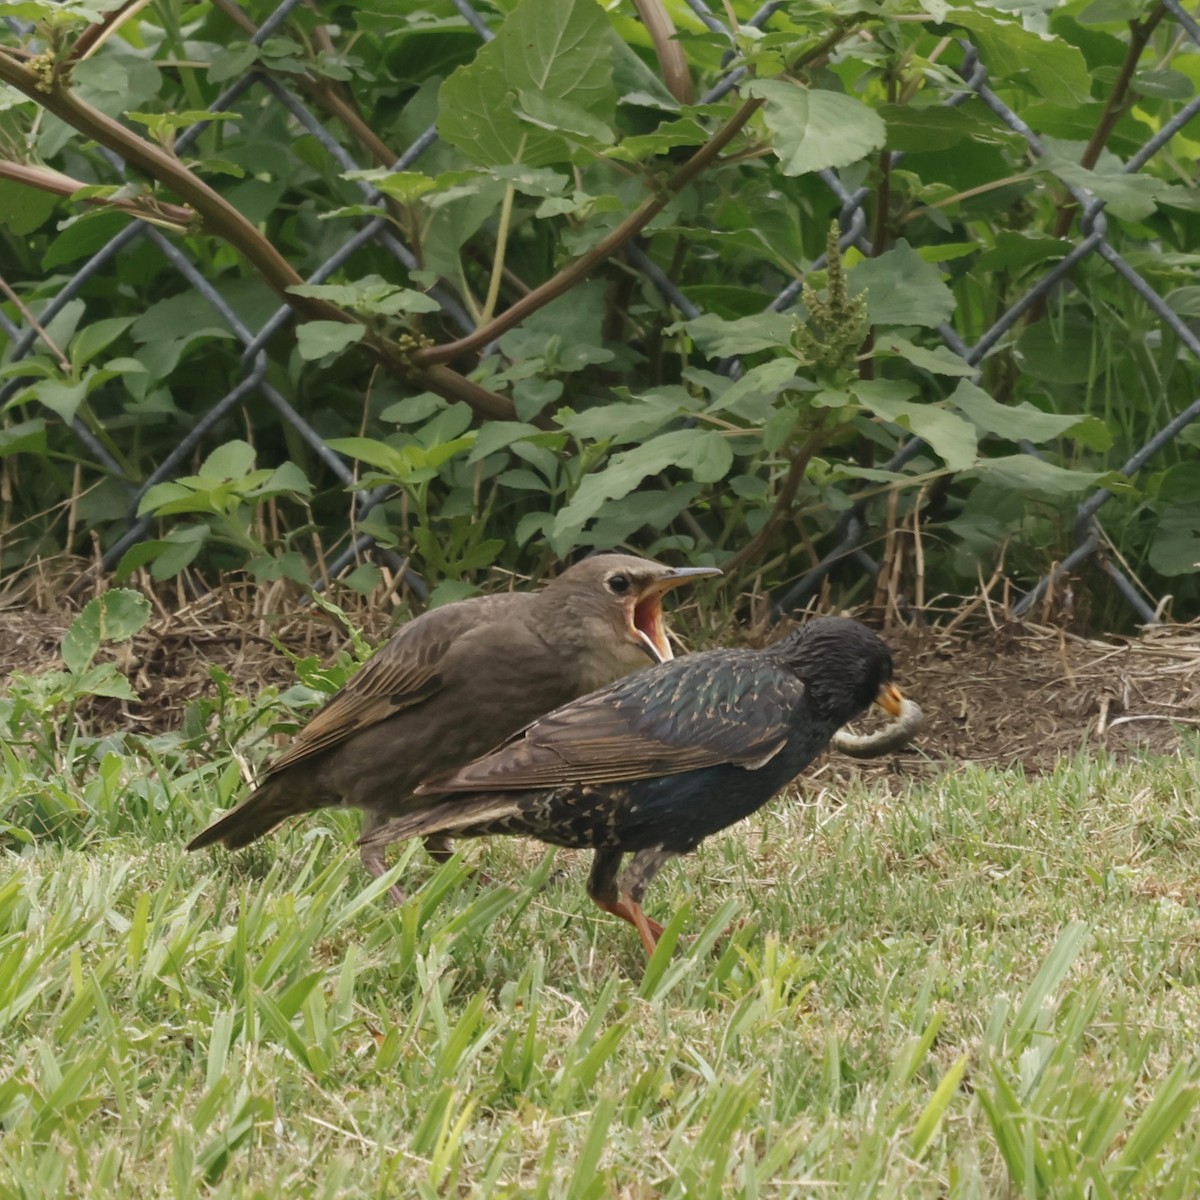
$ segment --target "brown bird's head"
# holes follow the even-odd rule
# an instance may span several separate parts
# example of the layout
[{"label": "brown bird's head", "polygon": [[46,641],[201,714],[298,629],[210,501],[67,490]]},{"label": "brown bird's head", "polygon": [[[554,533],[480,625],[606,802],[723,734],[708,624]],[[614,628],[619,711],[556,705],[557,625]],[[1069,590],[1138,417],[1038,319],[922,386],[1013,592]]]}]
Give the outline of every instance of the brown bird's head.
[{"label": "brown bird's head", "polygon": [[556,623],[550,639],[579,655],[589,689],[605,685],[648,663],[670,661],[673,657],[661,606],[664,593],[688,581],[722,574],[717,568],[673,568],[649,559],[623,554],[602,554],[585,559],[566,570],[540,593],[547,619]]}]

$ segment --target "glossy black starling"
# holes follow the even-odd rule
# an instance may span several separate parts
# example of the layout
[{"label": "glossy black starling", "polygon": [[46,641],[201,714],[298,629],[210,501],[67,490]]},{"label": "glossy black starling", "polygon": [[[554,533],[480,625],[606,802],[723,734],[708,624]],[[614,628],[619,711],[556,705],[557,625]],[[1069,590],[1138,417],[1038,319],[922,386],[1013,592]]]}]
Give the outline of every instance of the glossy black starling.
[{"label": "glossy black starling", "polygon": [[[815,618],[776,644],[761,650],[717,650],[693,654],[640,672],[544,716],[477,761],[417,788],[426,806],[363,838],[366,843],[435,834],[471,837],[499,834],[528,835],[554,845],[596,850],[587,890],[597,905],[635,925],[649,954],[663,928],[645,916],[641,903],[648,884],[668,859],[692,851],[704,838],[755,812],[805,768],[843,725],[875,703],[897,717],[904,698],[892,684],[893,662],[888,648],[875,633],[851,619]],[[618,869],[626,852],[635,855],[617,887]]]},{"label": "glossy black starling", "polygon": [[[385,872],[386,823],[427,802],[412,795],[421,780],[463,766],[545,712],[646,665],[673,659],[662,611],[662,596],[677,585],[721,572],[708,568],[674,568],[634,556],[606,553],[580,561],[539,591],[476,597],[432,610],[405,624],[293,739],[248,798],[190,841],[189,851],[220,842],[231,848],[243,847],[292,815],[339,803],[365,809],[362,862],[375,877]],[[446,839],[426,841],[439,857],[448,853]]]}]

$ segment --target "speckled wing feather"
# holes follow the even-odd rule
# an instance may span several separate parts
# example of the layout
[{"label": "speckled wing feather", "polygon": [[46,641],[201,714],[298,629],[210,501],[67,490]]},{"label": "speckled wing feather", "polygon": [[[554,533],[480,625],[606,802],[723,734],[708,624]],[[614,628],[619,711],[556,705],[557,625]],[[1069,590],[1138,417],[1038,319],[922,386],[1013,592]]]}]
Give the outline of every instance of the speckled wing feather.
[{"label": "speckled wing feather", "polygon": [[675,774],[725,763],[755,767],[777,754],[794,728],[793,716],[805,697],[802,683],[758,652],[720,650],[693,655],[644,671],[566,705],[536,721],[493,752],[448,775],[423,782],[418,794],[475,791],[511,791],[571,784],[599,784]]},{"label": "speckled wing feather", "polygon": [[348,740],[368,728],[428,698],[442,688],[441,663],[459,636],[477,620],[470,608],[450,607],[432,610],[400,629],[331,700],[299,731],[283,753],[270,764],[264,780]]}]

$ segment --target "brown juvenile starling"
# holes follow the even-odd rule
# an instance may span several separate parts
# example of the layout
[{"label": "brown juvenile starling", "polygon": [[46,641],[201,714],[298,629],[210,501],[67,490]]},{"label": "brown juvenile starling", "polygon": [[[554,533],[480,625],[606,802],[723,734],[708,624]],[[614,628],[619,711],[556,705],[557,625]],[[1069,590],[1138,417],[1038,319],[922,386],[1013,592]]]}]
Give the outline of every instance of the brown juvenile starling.
[{"label": "brown juvenile starling", "polygon": [[[417,787],[417,800],[408,814],[364,837],[368,848],[404,837],[438,835],[466,837],[506,834],[531,836],[551,844],[596,850],[587,890],[597,905],[635,925],[648,954],[652,953],[663,928],[644,914],[641,902],[649,882],[668,859],[691,851],[706,837],[755,812],[809,764],[839,728],[875,703],[899,717],[903,698],[892,682],[893,662],[887,646],[875,633],[851,619],[815,618],[773,646],[760,650],[715,649],[660,664],[577,700],[541,718],[481,759]],[[635,855],[617,887],[618,869],[625,853]]]},{"label": "brown juvenile starling", "polygon": [[[412,796],[421,780],[462,766],[544,713],[649,663],[673,659],[662,611],[662,595],[684,582],[721,573],[712,568],[674,568],[634,556],[606,553],[580,561],[538,592],[479,596],[432,610],[405,624],[292,740],[248,798],[193,839],[189,851],[222,841],[229,849],[244,846],[292,815],[339,803],[365,809],[362,862],[376,878],[385,871],[386,823],[427,802]],[[438,857],[448,854],[446,838],[426,841]]]}]

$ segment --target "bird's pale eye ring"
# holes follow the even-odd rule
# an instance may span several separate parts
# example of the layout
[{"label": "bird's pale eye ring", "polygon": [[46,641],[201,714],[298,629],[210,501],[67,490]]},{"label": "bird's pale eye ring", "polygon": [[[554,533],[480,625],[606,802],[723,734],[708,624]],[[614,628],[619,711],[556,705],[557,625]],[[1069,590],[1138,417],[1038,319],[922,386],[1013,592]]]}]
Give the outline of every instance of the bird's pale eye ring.
[{"label": "bird's pale eye ring", "polygon": [[606,582],[608,587],[614,594],[621,595],[625,594],[630,589],[631,583],[628,577],[622,574],[617,574],[610,577]]}]

